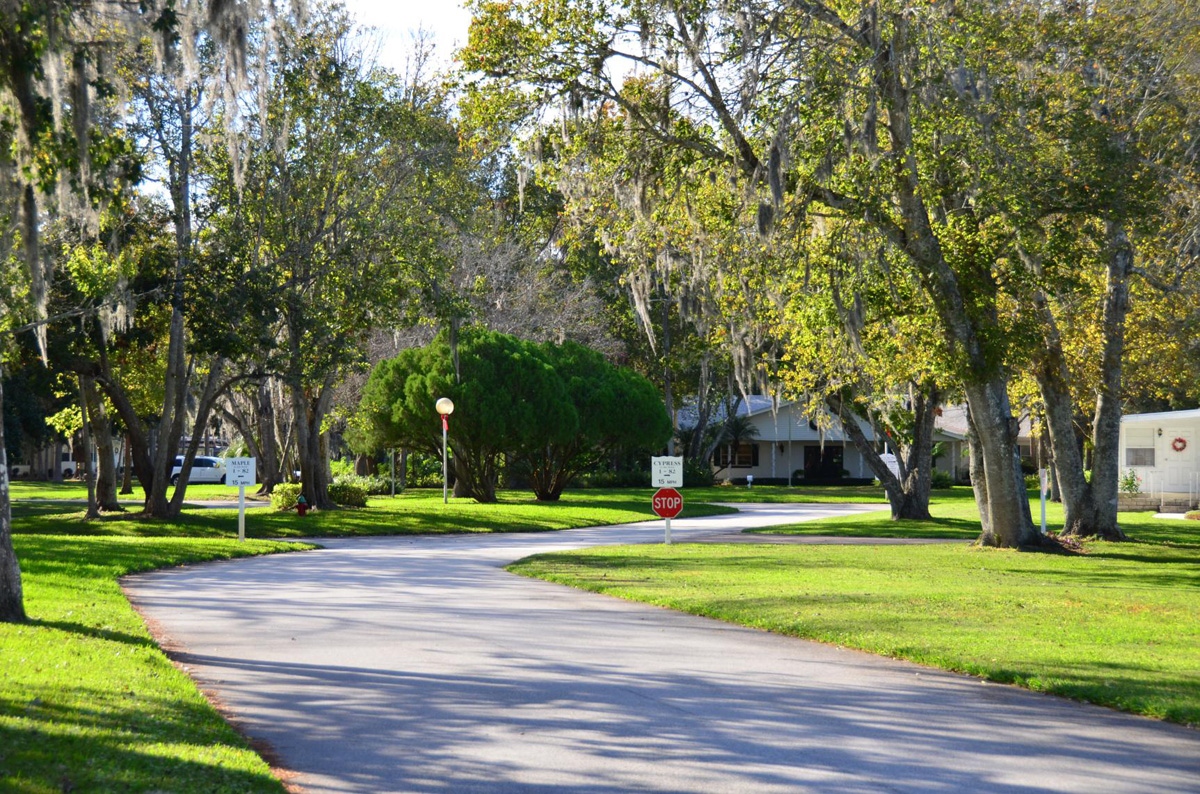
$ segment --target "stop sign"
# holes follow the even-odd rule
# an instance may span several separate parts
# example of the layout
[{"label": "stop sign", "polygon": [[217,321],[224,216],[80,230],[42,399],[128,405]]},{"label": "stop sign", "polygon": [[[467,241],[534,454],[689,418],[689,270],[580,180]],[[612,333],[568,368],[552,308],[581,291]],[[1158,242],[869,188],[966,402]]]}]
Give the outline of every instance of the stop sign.
[{"label": "stop sign", "polygon": [[673,488],[661,488],[655,494],[652,501],[652,509],[659,516],[663,518],[675,518],[682,510],[683,502],[681,494]]}]

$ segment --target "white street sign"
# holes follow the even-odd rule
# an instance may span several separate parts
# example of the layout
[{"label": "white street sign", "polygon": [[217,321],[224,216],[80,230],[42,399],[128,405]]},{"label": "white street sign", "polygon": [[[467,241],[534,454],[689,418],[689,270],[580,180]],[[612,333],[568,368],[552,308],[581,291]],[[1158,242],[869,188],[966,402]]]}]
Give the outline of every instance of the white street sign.
[{"label": "white street sign", "polygon": [[662,456],[660,457],[652,457],[652,487],[659,488],[671,487],[675,488],[683,486],[683,457]]},{"label": "white street sign", "polygon": [[226,485],[239,487],[239,501],[238,532],[240,541],[245,541],[245,487],[256,485],[256,459],[252,457],[246,458],[226,458]]},{"label": "white street sign", "polygon": [[252,486],[256,484],[256,459],[252,457],[246,458],[229,458],[225,460],[226,470],[226,486]]}]

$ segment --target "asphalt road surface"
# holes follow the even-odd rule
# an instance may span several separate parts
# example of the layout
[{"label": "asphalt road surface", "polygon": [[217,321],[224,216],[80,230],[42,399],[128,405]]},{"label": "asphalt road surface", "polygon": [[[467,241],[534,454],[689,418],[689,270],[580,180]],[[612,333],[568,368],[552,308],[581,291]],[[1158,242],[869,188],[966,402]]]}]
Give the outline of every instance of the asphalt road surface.
[{"label": "asphalt road surface", "polygon": [[[201,685],[215,693],[250,737],[268,744],[299,786],[310,792],[722,792],[1200,792],[1200,732],[935,670],[517,577],[501,569],[508,562],[541,551],[661,539],[661,522],[645,524],[544,533],[322,540],[325,550],[190,566],[130,577],[125,588]],[[864,510],[850,505],[743,505],[744,514],[674,521],[676,539]]]}]

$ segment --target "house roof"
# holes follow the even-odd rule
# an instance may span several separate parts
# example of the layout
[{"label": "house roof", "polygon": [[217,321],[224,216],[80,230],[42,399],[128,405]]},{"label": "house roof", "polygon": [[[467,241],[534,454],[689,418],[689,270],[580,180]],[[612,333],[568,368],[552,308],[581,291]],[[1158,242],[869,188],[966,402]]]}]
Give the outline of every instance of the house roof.
[{"label": "house roof", "polygon": [[[967,407],[961,403],[954,405],[942,405],[940,414],[935,420],[935,427],[945,434],[954,436],[960,439],[965,439],[968,435]],[[1030,439],[1032,431],[1032,423],[1027,414],[1019,420],[1018,437],[1021,441]]]},{"label": "house roof", "polygon": [[1200,420],[1200,409],[1187,409],[1183,410],[1126,415],[1121,418],[1122,424],[1150,422],[1166,422],[1184,420]]},{"label": "house roof", "polygon": [[[752,395],[748,401],[743,401],[739,407],[738,414],[750,418],[771,413],[772,409],[772,399],[766,396]],[[942,426],[939,419],[935,424],[935,439],[960,441],[966,438],[966,433]],[[830,429],[832,438],[842,440],[841,424],[837,417],[833,417],[833,425]],[[873,432],[865,420],[859,418],[859,422],[868,438],[874,438]],[[779,401],[778,409],[781,413],[788,410],[797,403],[787,401]]]}]

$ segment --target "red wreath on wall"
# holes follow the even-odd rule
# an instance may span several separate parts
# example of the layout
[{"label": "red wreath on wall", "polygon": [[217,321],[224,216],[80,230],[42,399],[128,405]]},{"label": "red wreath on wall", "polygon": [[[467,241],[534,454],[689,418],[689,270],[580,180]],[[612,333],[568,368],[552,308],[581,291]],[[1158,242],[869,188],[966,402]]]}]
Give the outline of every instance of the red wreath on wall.
[{"label": "red wreath on wall", "polygon": [[1176,437],[1172,443],[1172,447],[1175,452],[1180,452],[1184,451],[1187,447],[1187,440],[1181,437]]}]

